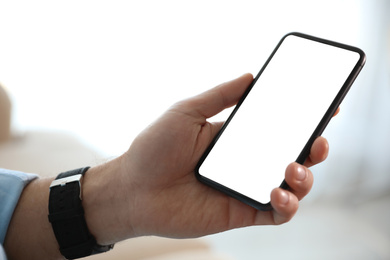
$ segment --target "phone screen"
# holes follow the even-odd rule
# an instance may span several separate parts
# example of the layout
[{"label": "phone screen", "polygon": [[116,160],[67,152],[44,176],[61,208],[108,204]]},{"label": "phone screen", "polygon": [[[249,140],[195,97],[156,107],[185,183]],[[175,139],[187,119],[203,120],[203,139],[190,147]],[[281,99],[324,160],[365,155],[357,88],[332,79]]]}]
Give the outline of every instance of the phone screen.
[{"label": "phone screen", "polygon": [[297,33],[293,33],[285,36],[278,45],[226,122],[221,130],[199,162],[196,172],[198,179],[259,209],[269,209],[270,195],[271,191],[283,183],[286,166],[290,163],[296,161],[302,164],[308,155],[312,142],[320,135],[336,110],[364,63],[364,53],[356,48]]}]

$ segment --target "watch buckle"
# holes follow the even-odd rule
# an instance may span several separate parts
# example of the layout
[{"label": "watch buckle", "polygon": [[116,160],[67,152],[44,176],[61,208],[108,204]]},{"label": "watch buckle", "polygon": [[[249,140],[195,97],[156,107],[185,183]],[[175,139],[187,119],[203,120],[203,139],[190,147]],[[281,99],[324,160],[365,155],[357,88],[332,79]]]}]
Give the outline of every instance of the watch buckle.
[{"label": "watch buckle", "polygon": [[82,174],[76,174],[78,175],[74,175],[67,177],[54,180],[53,181],[50,186],[50,189],[54,187],[60,186],[64,186],[69,183],[76,182],[78,182],[78,184],[80,188],[80,194],[79,196],[81,200],[81,185],[80,181],[82,177]]}]

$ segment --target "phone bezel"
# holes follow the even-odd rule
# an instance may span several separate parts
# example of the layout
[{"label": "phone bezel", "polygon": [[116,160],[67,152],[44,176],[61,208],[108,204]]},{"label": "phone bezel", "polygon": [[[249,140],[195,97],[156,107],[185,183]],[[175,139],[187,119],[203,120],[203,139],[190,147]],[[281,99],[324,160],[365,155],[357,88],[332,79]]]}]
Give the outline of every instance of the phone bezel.
[{"label": "phone bezel", "polygon": [[[358,61],[336,96],[318,125],[315,129],[296,160],[297,163],[303,164],[309,155],[311,147],[316,138],[320,136],[323,132],[348,92],[353,83],[366,61],[366,54],[359,48],[337,42],[297,32],[292,32],[283,36],[267,60],[245,92],[217,134],[201,157],[195,169],[196,178],[201,182],[249,205],[259,210],[265,211],[272,210],[272,206],[270,202],[266,203],[262,203],[244,195],[204,176],[199,173],[199,169],[206,158],[236,113],[267,66],[285,39],[290,36],[295,36],[344,49],[358,53],[360,57]],[[288,184],[283,180],[280,187],[287,190],[289,189]]]}]

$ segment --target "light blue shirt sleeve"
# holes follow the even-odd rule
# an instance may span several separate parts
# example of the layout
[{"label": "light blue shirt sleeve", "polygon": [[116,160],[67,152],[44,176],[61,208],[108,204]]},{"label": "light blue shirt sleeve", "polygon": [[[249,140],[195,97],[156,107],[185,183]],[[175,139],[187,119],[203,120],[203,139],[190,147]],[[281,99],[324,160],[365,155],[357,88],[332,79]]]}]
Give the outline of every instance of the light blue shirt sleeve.
[{"label": "light blue shirt sleeve", "polygon": [[0,168],[0,260],[6,259],[2,246],[4,242],[5,236],[11,219],[15,208],[19,200],[21,194],[24,188],[29,182],[38,177],[37,175],[15,171],[8,170]]},{"label": "light blue shirt sleeve", "polygon": [[2,245],[0,243],[0,260],[6,260],[7,258],[3,249]]}]

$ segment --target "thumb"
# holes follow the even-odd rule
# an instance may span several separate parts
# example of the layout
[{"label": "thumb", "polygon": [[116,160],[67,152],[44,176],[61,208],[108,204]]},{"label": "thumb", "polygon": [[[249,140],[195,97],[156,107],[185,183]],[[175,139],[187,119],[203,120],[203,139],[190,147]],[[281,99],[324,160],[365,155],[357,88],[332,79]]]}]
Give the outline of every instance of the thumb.
[{"label": "thumb", "polygon": [[226,108],[230,107],[236,104],[244,93],[253,80],[253,75],[248,73],[243,75],[240,77],[228,82],[226,82],[198,95],[186,100],[186,105],[187,103],[189,109],[197,112],[201,117],[208,118],[213,116],[217,114]]}]

